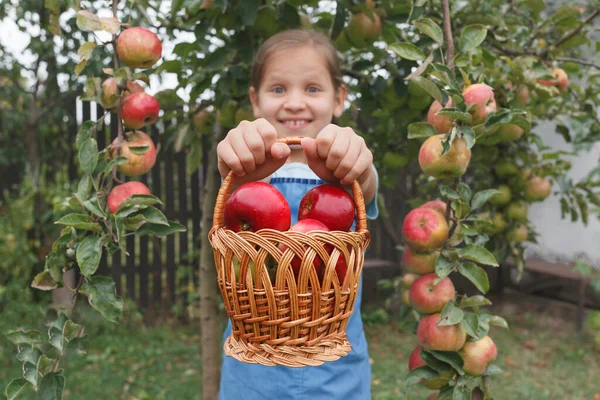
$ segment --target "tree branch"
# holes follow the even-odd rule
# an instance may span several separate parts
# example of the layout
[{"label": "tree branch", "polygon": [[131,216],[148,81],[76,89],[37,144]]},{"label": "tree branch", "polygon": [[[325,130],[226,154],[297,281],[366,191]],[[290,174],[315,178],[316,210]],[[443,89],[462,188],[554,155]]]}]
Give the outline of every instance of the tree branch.
[{"label": "tree branch", "polygon": [[[123,138],[123,130],[120,107],[120,100],[119,101],[119,105],[116,110],[117,126],[117,130],[118,134],[115,157],[118,157],[120,155],[121,145]],[[115,74],[119,67],[119,62],[116,49],[117,43],[117,35],[116,33],[112,35],[113,53],[113,60]],[[113,0],[112,7],[113,17],[118,20],[117,14],[118,14],[118,0]],[[117,168],[115,168],[112,175],[113,179],[109,182],[109,186],[106,192],[109,192],[113,181],[116,180]],[[121,90],[121,85],[117,83],[116,94],[120,99]]]},{"label": "tree branch", "polygon": [[568,57],[556,57],[555,60],[560,61],[570,62],[577,63],[581,65],[588,66],[598,69],[600,69],[600,65],[594,63],[594,62],[576,58]]},{"label": "tree branch", "polygon": [[454,76],[453,66],[454,68],[454,44],[452,34],[452,29],[450,17],[449,0],[442,0],[443,12],[443,30],[446,47],[446,63],[448,67],[451,71]]},{"label": "tree branch", "polygon": [[[556,48],[580,32],[583,27],[591,21],[598,15],[600,14],[600,9],[596,9],[593,13],[588,16],[585,20],[583,20],[579,27],[575,28],[566,34],[553,45],[552,48]],[[541,52],[542,56],[547,54],[550,50],[550,46]]]}]

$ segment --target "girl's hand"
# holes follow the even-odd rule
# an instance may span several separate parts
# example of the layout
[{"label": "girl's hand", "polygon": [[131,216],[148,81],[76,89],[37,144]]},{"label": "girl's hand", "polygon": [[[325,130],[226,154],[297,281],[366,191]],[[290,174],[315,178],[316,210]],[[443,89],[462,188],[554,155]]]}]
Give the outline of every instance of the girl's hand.
[{"label": "girl's hand", "polygon": [[229,131],[227,135],[217,146],[218,168],[223,179],[231,170],[236,176],[236,184],[264,179],[269,176],[284,164],[291,151],[289,147],[282,143],[277,143],[277,133],[275,129],[267,120],[261,118],[251,122],[243,121],[235,128]]},{"label": "girl's hand", "polygon": [[320,178],[327,182],[338,181],[343,185],[350,185],[357,179],[363,190],[366,201],[370,201],[374,196],[375,184],[374,173],[372,168],[373,160],[373,155],[366,145],[364,139],[355,133],[351,128],[338,126],[330,124],[319,133],[315,139],[309,138],[304,138],[301,143],[304,152],[309,166]]}]

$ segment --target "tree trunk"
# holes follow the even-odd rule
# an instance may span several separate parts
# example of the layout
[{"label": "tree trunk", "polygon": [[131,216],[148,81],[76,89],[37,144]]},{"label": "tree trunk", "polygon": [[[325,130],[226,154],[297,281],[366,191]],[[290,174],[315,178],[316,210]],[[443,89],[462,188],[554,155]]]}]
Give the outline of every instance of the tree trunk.
[{"label": "tree trunk", "polygon": [[214,134],[210,152],[207,153],[208,159],[206,171],[206,178],[203,190],[203,197],[201,231],[201,247],[199,280],[200,302],[200,320],[202,364],[202,387],[203,399],[218,399],[220,373],[221,341],[218,320],[218,296],[217,277],[212,248],[208,239],[208,235],[212,226],[214,205],[220,184],[220,176],[217,168],[216,147],[221,138],[223,130],[219,124],[215,122]]}]

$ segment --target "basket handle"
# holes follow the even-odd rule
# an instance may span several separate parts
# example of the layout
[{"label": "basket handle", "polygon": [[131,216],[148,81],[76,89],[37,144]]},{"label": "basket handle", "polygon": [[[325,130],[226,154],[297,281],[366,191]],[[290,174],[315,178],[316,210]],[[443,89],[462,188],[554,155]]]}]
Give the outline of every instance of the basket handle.
[{"label": "basket handle", "polygon": [[[233,184],[233,173],[231,170],[222,183],[217,196],[213,216],[213,230],[222,226],[224,222],[224,206],[230,194],[231,188]],[[362,232],[367,230],[366,215],[366,210],[362,190],[357,180],[352,183],[353,200],[354,200],[357,212],[357,217],[356,232]],[[280,138],[276,141],[282,143],[289,145],[299,145],[303,137],[288,137]]]}]

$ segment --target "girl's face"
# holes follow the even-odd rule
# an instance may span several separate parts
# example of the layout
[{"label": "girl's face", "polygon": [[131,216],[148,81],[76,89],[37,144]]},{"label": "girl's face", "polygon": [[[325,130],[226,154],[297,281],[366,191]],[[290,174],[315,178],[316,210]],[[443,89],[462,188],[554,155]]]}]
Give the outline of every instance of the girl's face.
[{"label": "girl's face", "polygon": [[319,52],[310,46],[305,46],[283,50],[272,55],[268,60],[264,70],[263,79],[258,89],[252,87],[249,91],[255,117],[264,118],[274,126],[278,133],[278,137],[295,136],[302,136],[315,138],[320,131],[332,121],[332,117],[338,117],[342,114],[347,91],[342,87],[335,91],[324,57]]}]

